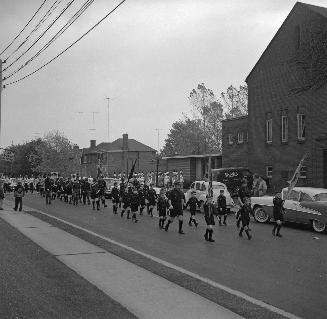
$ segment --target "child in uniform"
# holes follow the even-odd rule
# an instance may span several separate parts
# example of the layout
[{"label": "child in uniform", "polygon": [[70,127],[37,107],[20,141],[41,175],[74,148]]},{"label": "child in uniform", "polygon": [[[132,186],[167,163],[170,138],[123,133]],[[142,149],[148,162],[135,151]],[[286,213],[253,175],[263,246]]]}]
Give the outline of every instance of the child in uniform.
[{"label": "child in uniform", "polygon": [[[273,200],[274,208],[273,207],[273,212],[275,223],[275,224],[272,231],[273,236],[282,237],[281,233],[280,235],[280,230],[282,226],[284,209],[283,204],[284,206],[284,200],[282,200],[281,195],[281,193],[276,193],[276,194]],[[276,231],[277,229],[277,233],[275,233]]]},{"label": "child in uniform", "polygon": [[159,214],[159,228],[163,229],[167,214],[167,209],[169,206],[168,200],[166,196],[165,195],[165,189],[162,188],[160,191],[160,196],[157,203],[157,210]]},{"label": "child in uniform", "polygon": [[118,187],[118,183],[116,182],[114,182],[114,186],[111,192],[112,197],[113,209],[113,213],[116,214],[117,214],[118,207],[120,200],[120,193]]},{"label": "child in uniform", "polygon": [[130,204],[132,215],[132,222],[133,220],[136,224],[138,221],[136,215],[136,211],[137,213],[139,208],[140,202],[139,195],[137,190],[135,186],[131,195],[131,204]]},{"label": "child in uniform", "polygon": [[127,219],[130,219],[130,215],[131,207],[130,209],[131,201],[131,196],[130,187],[127,188],[129,189],[126,189],[123,195],[122,200],[123,204],[123,208],[121,212],[121,216],[122,218],[125,212],[126,210],[127,212]]},{"label": "child in uniform", "polygon": [[249,226],[250,221],[250,217],[251,213],[253,216],[251,205],[251,201],[249,197],[245,197],[244,200],[244,204],[238,212],[240,220],[242,224],[242,226],[239,233],[239,235],[241,238],[244,230],[247,235],[249,241],[252,237],[249,232],[250,231]]},{"label": "child in uniform", "polygon": [[207,225],[206,232],[204,236],[205,240],[210,242],[214,242],[215,241],[212,237],[213,233],[213,226],[215,225],[214,214],[214,205],[212,202],[212,197],[208,195],[205,203],[203,207],[204,211],[205,219]]},{"label": "child in uniform", "polygon": [[196,210],[197,206],[200,210],[200,204],[197,198],[196,197],[196,191],[192,191],[190,199],[188,201],[185,206],[185,210],[189,205],[190,209],[190,212],[191,214],[189,222],[189,226],[192,226],[192,221],[197,228],[198,224],[198,223],[195,218]]},{"label": "child in uniform", "polygon": [[149,214],[152,218],[153,216],[153,209],[156,204],[156,199],[157,197],[156,192],[153,188],[153,184],[150,184],[150,188],[147,195],[147,198],[149,206]]},{"label": "child in uniform", "polygon": [[222,226],[222,217],[224,217],[223,224],[223,225],[227,226],[226,220],[227,218],[227,207],[226,198],[224,194],[224,189],[220,190],[220,194],[217,199],[217,204],[219,220],[219,226]]},{"label": "child in uniform", "polygon": [[20,181],[18,181],[17,185],[14,189],[14,191],[15,205],[14,210],[17,211],[19,205],[19,211],[22,211],[22,198],[24,197],[25,193],[24,187],[22,186],[22,182]]}]

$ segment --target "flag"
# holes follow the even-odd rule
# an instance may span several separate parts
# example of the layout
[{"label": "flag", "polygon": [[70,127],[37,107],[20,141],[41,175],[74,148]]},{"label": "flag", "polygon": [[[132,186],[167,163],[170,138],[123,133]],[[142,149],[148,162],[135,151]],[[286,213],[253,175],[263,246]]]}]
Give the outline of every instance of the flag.
[{"label": "flag", "polygon": [[288,181],[289,184],[287,194],[285,199],[288,199],[294,187],[295,187],[300,176],[301,169],[303,165],[303,163],[307,156],[307,154],[305,154],[301,160],[293,175],[293,176],[290,181]]},{"label": "flag", "polygon": [[128,177],[128,181],[126,182],[130,182],[129,181],[133,176],[134,172],[137,159],[136,158],[131,169],[130,173]]}]

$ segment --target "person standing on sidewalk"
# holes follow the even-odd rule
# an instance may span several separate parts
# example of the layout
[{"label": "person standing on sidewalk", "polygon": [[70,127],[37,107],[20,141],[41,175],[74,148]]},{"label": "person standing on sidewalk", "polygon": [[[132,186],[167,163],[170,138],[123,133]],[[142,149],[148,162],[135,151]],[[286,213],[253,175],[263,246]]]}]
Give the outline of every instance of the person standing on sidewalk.
[{"label": "person standing on sidewalk", "polygon": [[14,210],[17,211],[19,205],[19,211],[22,211],[22,198],[24,197],[25,193],[24,187],[22,186],[22,182],[20,181],[18,181],[17,185],[14,189],[15,205]]},{"label": "person standing on sidewalk", "polygon": [[45,194],[46,200],[46,204],[51,204],[51,199],[52,195],[51,190],[52,192],[52,181],[50,177],[50,174],[48,174],[44,181]]}]

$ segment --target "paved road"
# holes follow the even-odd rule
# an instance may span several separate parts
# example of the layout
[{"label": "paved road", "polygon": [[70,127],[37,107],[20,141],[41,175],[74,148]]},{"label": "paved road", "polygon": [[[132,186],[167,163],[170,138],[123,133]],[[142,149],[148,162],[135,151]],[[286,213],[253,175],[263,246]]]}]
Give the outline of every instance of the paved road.
[{"label": "paved road", "polygon": [[172,226],[168,233],[157,228],[157,219],[146,216],[141,217],[141,221],[137,225],[112,213],[111,205],[100,212],[93,212],[89,206],[74,207],[56,200],[51,206],[46,206],[44,200],[37,195],[28,195],[24,200],[27,205],[61,218],[102,235],[169,262],[207,278],[304,318],[326,318],[327,308],[326,298],[327,294],[327,236],[314,234],[309,230],[285,227],[282,240],[271,236],[271,225],[251,224],[253,240],[249,241],[244,238],[238,238],[234,218],[230,216],[227,227],[216,227],[214,235],[216,242],[211,244],[204,241],[203,236],[205,228],[202,215],[197,217],[202,221],[197,229],[191,228],[185,223],[186,235],[178,235],[176,221]]},{"label": "paved road", "polygon": [[65,266],[55,258],[28,239],[1,219],[0,221],[0,319],[21,319],[25,318],[38,319],[66,318],[73,319],[87,318],[91,319],[100,318],[135,318],[135,316],[87,281]]}]

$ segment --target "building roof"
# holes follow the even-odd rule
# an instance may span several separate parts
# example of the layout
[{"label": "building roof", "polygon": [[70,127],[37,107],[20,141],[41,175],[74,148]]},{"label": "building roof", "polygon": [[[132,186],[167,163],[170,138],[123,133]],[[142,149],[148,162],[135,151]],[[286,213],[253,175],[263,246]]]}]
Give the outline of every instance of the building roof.
[{"label": "building roof", "polygon": [[216,154],[209,154],[193,155],[179,155],[167,157],[162,157],[163,160],[174,159],[179,159],[196,158],[200,158],[213,157],[217,157],[222,156],[222,153],[218,153]]},{"label": "building roof", "polygon": [[308,4],[300,2],[296,2],[292,9],[289,13],[284,21],[276,33],[267,46],[250,72],[246,78],[245,80],[246,84],[250,76],[256,68],[261,60],[272,44],[274,40],[281,31],[284,25],[288,19],[293,13],[296,8],[300,6],[302,6],[326,18],[327,18],[327,8]]},{"label": "building roof", "polygon": [[[103,142],[92,148],[84,148],[83,150],[83,154],[92,153],[113,152],[123,152],[123,138],[119,138],[114,141],[110,143],[106,142]],[[131,152],[156,152],[156,150],[142,143],[137,141],[134,139],[128,139],[128,151]]]}]

